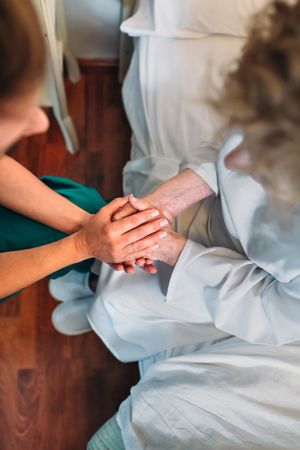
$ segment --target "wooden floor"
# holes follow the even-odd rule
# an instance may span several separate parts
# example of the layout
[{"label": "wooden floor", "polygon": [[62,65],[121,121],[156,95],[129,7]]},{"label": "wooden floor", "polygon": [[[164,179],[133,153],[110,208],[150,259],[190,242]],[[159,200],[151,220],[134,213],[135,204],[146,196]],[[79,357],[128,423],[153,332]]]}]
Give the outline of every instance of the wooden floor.
[{"label": "wooden floor", "polygon": [[[116,361],[97,336],[92,333],[77,337],[66,337],[56,332],[51,325],[51,312],[57,304],[49,295],[45,280],[25,290],[18,296],[0,305],[0,450],[84,450],[89,438],[105,420],[114,414],[119,404],[128,394],[130,388],[137,380],[137,365],[125,365]],[[77,181],[96,186],[107,199],[121,194],[121,169],[129,155],[130,133],[121,104],[120,87],[117,81],[117,69],[113,67],[102,68],[86,68],[81,81],[76,85],[67,84],[70,109],[80,135],[81,151],[75,156],[69,155],[65,149],[62,137],[55,121],[51,117],[51,126],[47,135],[22,141],[12,153],[15,158],[39,176],[49,174],[69,177]]]}]

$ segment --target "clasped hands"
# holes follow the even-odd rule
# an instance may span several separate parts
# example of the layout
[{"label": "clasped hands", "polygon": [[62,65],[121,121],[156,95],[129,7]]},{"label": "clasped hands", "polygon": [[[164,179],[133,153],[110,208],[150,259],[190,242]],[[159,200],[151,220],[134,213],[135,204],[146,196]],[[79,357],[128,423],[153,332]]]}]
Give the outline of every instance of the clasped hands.
[{"label": "clasped hands", "polygon": [[156,268],[152,262],[159,260],[174,266],[186,242],[185,238],[181,236],[172,229],[173,218],[169,212],[156,208],[147,198],[137,199],[131,195],[123,198],[117,198],[103,208],[86,224],[82,228],[77,234],[76,243],[79,252],[84,254],[86,258],[96,258],[111,264],[115,270],[124,270],[128,273],[133,272],[135,263],[148,273],[156,273]]}]

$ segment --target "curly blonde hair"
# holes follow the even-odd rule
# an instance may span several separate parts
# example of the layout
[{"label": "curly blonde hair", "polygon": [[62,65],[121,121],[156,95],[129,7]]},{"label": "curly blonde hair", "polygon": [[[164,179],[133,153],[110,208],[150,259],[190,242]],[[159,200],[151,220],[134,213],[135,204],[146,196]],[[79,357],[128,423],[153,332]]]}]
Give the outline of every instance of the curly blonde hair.
[{"label": "curly blonde hair", "polygon": [[251,172],[267,180],[272,190],[293,201],[300,201],[300,0],[293,3],[281,0],[271,1],[269,6],[254,17],[247,42],[244,48],[240,59],[232,70],[227,74],[221,96],[217,103],[224,114],[227,126],[240,128],[244,132],[246,149],[249,153],[252,167]]}]

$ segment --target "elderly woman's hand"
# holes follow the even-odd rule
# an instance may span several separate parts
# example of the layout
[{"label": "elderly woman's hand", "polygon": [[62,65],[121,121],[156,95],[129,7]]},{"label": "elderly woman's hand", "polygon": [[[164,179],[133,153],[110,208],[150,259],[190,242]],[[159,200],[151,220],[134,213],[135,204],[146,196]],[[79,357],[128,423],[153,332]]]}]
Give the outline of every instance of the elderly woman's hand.
[{"label": "elderly woman's hand", "polygon": [[122,219],[117,222],[112,221],[113,215],[128,202],[128,197],[116,199],[99,211],[75,236],[78,249],[83,258],[97,258],[109,263],[118,263],[132,259],[136,260],[154,250],[160,241],[167,236],[166,232],[161,229],[166,226],[167,222],[160,217],[160,212],[156,209],[148,209],[131,216]]},{"label": "elderly woman's hand", "polygon": [[136,198],[132,195],[129,196],[129,202],[122,207],[115,213],[113,217],[113,221],[116,221],[134,214],[138,211],[140,211],[151,208],[155,208],[159,210],[162,216],[163,216],[170,222],[168,223],[173,223],[174,217],[170,210],[161,204],[160,196],[155,193],[157,192],[154,192],[141,199]]},{"label": "elderly woman's hand", "polygon": [[187,239],[179,234],[169,227],[169,228],[164,230],[167,232],[167,237],[159,244],[154,248],[147,253],[147,256],[154,260],[160,261],[170,265],[174,267],[187,241]]}]

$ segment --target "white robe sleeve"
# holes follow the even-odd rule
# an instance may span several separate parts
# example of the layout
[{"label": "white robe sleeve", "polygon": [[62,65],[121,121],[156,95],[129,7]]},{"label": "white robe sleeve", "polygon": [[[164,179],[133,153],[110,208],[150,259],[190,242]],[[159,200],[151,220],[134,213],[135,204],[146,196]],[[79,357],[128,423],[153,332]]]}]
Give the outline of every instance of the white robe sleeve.
[{"label": "white robe sleeve", "polygon": [[219,192],[218,178],[217,173],[217,162],[219,155],[219,144],[206,143],[204,142],[199,146],[195,152],[191,152],[180,164],[180,171],[188,168],[192,170],[198,174],[209,186],[217,196]]},{"label": "white robe sleeve", "polygon": [[257,344],[282,345],[300,340],[300,275],[289,282],[280,282],[270,274],[242,255],[232,250],[220,247],[206,248],[192,241],[188,241],[175,267],[169,286],[168,297],[169,301],[184,302],[187,296],[193,296],[195,305],[198,299],[199,306],[205,304],[208,311],[216,328],[249,342]]}]

